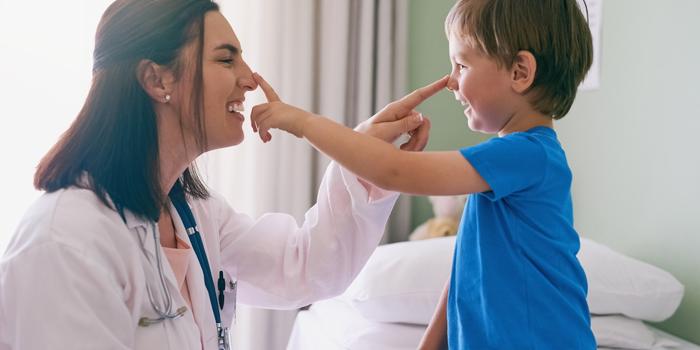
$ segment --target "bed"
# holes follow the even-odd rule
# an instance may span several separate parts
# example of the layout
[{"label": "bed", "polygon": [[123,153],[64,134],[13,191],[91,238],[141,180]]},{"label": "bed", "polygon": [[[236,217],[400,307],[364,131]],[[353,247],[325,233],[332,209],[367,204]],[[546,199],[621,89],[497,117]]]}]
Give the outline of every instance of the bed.
[{"label": "bed", "polygon": [[[331,299],[314,305],[308,310],[300,312],[297,317],[290,339],[287,350],[304,350],[313,349],[336,350],[364,350],[368,349],[385,350],[415,350],[425,330],[425,326],[376,322],[365,319],[347,303],[341,300]],[[693,344],[655,328],[650,327],[656,339],[652,350],[670,349],[679,350],[700,350],[700,346]],[[602,350],[614,348],[598,347]]]},{"label": "bed", "polygon": [[[449,275],[455,237],[447,237],[384,245],[378,248],[353,283],[343,295],[314,304],[309,309],[298,314],[288,345],[287,350],[323,349],[327,350],[344,349],[403,350],[416,348],[432,315],[443,286]],[[700,350],[699,346],[650,326],[648,322],[659,322],[671,316],[680,304],[685,289],[671,274],[656,267],[623,255],[593,241],[583,239],[579,258],[586,272],[589,284],[588,302],[592,313],[592,328],[600,349],[619,349],[654,350],[668,349],[687,350]]]}]

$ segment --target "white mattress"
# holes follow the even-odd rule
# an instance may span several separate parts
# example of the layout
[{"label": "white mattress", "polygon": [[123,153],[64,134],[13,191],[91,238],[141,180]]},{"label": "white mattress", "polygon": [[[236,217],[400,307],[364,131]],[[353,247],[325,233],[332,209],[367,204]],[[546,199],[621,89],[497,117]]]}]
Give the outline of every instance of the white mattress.
[{"label": "white mattress", "polygon": [[[301,312],[297,316],[287,349],[294,350],[322,349],[327,350],[364,350],[368,349],[385,350],[415,350],[425,330],[425,326],[417,325],[380,323],[367,320],[359,314],[349,305],[339,299],[331,299],[313,305],[310,310]],[[657,337],[657,349],[690,350],[700,350],[700,346],[695,345],[659,330],[652,328]],[[598,348],[602,350],[607,348]]]}]

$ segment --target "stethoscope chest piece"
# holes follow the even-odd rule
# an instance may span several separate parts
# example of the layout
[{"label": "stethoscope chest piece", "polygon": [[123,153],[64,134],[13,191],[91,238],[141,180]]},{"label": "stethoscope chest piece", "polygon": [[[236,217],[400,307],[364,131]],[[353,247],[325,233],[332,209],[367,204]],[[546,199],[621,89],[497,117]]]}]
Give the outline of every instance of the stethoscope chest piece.
[{"label": "stethoscope chest piece", "polygon": [[[166,319],[166,317],[155,318],[141,317],[139,320],[138,325],[141,327],[146,327],[159,323],[164,320]],[[182,306],[176,310],[176,313],[172,316],[167,318],[169,319],[177,319],[181,317],[185,314],[187,310],[187,306]]]}]

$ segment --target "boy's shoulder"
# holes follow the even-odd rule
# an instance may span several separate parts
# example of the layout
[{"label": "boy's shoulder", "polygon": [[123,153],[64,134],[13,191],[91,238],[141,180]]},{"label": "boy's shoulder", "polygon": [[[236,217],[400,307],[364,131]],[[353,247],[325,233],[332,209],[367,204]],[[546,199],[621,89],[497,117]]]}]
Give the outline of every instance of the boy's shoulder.
[{"label": "boy's shoulder", "polygon": [[[521,132],[517,132],[494,138],[477,145],[461,149],[460,152],[489,185],[492,193],[492,201],[517,193],[522,194],[539,195],[537,190],[543,190],[542,184],[547,183],[559,187],[563,190],[568,190],[571,176],[566,157],[553,129],[545,127],[539,127]],[[554,177],[558,181],[551,181]]]}]

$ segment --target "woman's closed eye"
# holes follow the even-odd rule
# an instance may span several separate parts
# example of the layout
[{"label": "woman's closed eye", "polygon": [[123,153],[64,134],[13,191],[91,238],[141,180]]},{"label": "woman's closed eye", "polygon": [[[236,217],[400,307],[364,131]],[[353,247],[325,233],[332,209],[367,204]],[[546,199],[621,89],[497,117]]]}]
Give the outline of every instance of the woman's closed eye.
[{"label": "woman's closed eye", "polygon": [[222,59],[217,60],[227,66],[232,66],[234,62],[234,59],[232,58],[226,58]]}]

